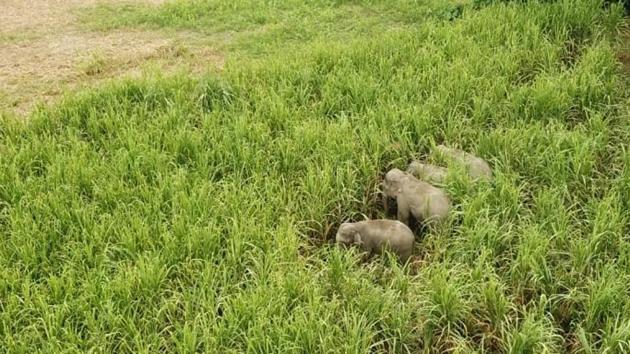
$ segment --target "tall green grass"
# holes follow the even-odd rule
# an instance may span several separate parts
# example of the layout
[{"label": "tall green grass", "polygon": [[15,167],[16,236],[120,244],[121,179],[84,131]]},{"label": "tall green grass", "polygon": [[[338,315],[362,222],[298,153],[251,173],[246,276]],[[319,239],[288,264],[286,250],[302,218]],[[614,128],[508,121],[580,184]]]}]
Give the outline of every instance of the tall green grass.
[{"label": "tall green grass", "polygon": [[[352,41],[314,41],[295,52],[274,54],[257,61],[230,61],[221,75],[196,78],[181,76],[124,81],[74,95],[58,106],[38,110],[26,123],[5,117],[0,127],[0,347],[9,352],[301,352],[487,352],[532,353],[579,352],[624,353],[630,349],[630,200],[629,103],[611,41],[621,17],[619,7],[604,9],[598,0],[581,0],[541,4],[495,4],[476,11],[468,10],[453,23],[434,19],[367,38],[356,33]],[[403,267],[389,257],[361,263],[356,252],[337,249],[328,241],[341,220],[383,216],[374,196],[380,176],[390,167],[403,167],[412,156],[425,155],[438,143],[460,146],[489,160],[496,171],[494,183],[471,184],[462,174],[453,176],[446,185],[457,207],[447,227],[417,235],[416,263]],[[167,6],[201,6],[205,3],[174,3]]]},{"label": "tall green grass", "polygon": [[305,44],[317,41],[346,40],[365,38],[398,29],[412,29],[421,23],[433,18],[443,22],[458,17],[470,0],[428,0],[418,1],[396,0],[317,0],[313,1],[287,0],[282,1],[222,0],[181,0],[166,2],[158,7],[140,3],[123,5],[102,4],[80,11],[79,16],[89,29],[106,30],[115,28],[136,27],[151,29],[189,30],[202,33],[201,40],[223,52],[235,55],[244,53],[249,56],[295,50]]}]

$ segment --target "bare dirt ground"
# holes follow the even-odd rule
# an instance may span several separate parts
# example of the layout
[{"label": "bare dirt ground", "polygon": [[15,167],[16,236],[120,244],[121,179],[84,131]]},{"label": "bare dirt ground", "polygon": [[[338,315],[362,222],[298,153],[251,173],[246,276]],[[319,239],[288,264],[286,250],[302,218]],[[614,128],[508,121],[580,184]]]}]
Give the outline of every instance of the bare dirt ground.
[{"label": "bare dirt ground", "polygon": [[[138,74],[148,66],[156,66],[162,70],[175,70],[179,68],[202,70],[210,66],[221,67],[223,60],[221,55],[210,47],[202,45],[199,36],[193,33],[181,32],[167,34],[156,31],[119,30],[104,32],[90,31],[80,26],[75,15],[78,10],[101,3],[114,3],[122,0],[0,0],[0,110],[8,110],[23,116],[33,109],[35,104],[53,102],[65,91],[88,85],[93,85],[110,78]],[[136,0],[156,6],[163,0]]]}]

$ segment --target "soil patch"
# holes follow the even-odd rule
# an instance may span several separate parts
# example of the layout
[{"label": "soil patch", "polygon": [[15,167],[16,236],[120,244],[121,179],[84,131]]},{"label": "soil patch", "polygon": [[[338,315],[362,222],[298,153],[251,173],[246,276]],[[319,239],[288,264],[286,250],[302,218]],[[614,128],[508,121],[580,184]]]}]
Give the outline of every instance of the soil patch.
[{"label": "soil patch", "polygon": [[[0,108],[14,111],[19,115],[26,115],[37,102],[52,102],[65,91],[85,85],[93,85],[105,79],[140,73],[145,65],[156,65],[162,70],[174,70],[178,68],[197,70],[222,67],[223,57],[209,46],[200,44],[199,35],[189,32],[164,33],[156,31],[121,30],[106,32],[87,31],[79,26],[75,15],[79,9],[105,2],[94,0],[40,0],[36,1],[10,0],[0,0],[0,97]],[[156,6],[163,0],[143,0]],[[118,0],[107,0],[108,3],[122,2]]]}]

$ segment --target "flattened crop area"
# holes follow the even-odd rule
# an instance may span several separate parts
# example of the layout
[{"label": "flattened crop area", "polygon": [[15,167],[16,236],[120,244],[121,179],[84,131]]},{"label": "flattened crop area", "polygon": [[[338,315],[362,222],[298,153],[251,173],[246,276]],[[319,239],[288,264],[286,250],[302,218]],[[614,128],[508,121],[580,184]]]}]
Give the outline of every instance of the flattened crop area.
[{"label": "flattened crop area", "polygon": [[[154,62],[162,68],[169,68],[189,61],[191,55],[186,45],[194,35],[190,33],[175,33],[167,36],[156,31],[138,30],[120,30],[104,32],[88,30],[78,24],[76,13],[82,9],[104,3],[96,0],[42,0],[34,1],[12,0],[0,0],[0,78],[0,109],[13,110],[23,115],[32,110],[34,104],[41,102],[52,102],[67,90],[96,83],[104,79],[138,73],[147,62]],[[191,56],[202,56],[204,61],[221,66],[221,57],[213,51],[197,48]],[[141,2],[156,5],[162,1],[143,1]],[[107,0],[107,3],[121,2],[117,0]]]}]

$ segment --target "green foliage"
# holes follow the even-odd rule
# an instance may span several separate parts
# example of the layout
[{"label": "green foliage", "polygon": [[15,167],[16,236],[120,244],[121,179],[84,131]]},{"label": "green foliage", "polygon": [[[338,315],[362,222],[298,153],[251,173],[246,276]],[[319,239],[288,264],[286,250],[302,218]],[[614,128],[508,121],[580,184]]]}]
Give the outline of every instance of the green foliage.
[{"label": "green foliage", "polygon": [[[301,352],[507,352],[511,353],[626,352],[630,342],[630,239],[630,168],[628,99],[609,38],[621,19],[618,8],[603,8],[600,1],[510,6],[493,5],[474,11],[466,9],[456,22],[429,16],[386,32],[346,32],[349,37],[313,38],[295,51],[273,53],[256,60],[229,60],[222,74],[207,77],[161,76],[122,81],[71,96],[58,106],[40,109],[26,122],[3,117],[0,126],[0,347],[9,352]],[[490,160],[496,181],[473,184],[460,172],[451,177],[446,186],[457,207],[446,227],[417,234],[416,263],[402,266],[386,256],[363,263],[355,250],[348,251],[329,245],[331,235],[341,220],[383,216],[374,196],[382,173],[391,166],[403,167],[412,157],[427,154],[438,142],[461,147]],[[162,20],[175,13],[173,23],[205,26],[210,9],[229,27],[259,9],[253,2],[177,1],[144,13]],[[385,5],[379,1],[319,2],[293,10],[291,2],[262,2],[260,16],[276,16],[274,11],[327,11],[331,14]],[[391,13],[402,13],[416,2],[391,2]]]},{"label": "green foliage", "polygon": [[413,29],[420,23],[433,19],[440,21],[453,20],[461,17],[469,0],[429,0],[425,1],[389,0],[320,0],[304,2],[300,0],[278,1],[241,0],[180,0],[167,2],[157,7],[144,4],[113,5],[102,4],[82,12],[80,16],[89,28],[104,30],[115,28],[140,26],[155,29],[161,28],[193,30],[203,33],[209,45],[231,53],[242,52],[251,55],[259,55],[299,48],[306,43],[335,40],[350,40],[369,37],[402,28]]},{"label": "green foliage", "polygon": [[[499,3],[515,3],[522,4],[535,1],[541,3],[561,2],[563,1],[567,4],[571,4],[573,1],[567,0],[473,0],[473,5],[478,8],[481,7]],[[613,6],[619,6],[624,8],[627,14],[630,10],[630,0],[601,0],[601,4],[606,7]]]}]

